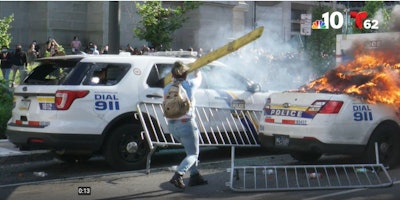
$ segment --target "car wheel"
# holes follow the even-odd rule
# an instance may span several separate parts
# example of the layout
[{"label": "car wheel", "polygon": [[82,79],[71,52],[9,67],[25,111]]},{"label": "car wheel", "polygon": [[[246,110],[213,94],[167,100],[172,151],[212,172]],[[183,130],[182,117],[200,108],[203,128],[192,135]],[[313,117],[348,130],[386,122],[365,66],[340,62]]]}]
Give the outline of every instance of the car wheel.
[{"label": "car wheel", "polygon": [[312,162],[316,161],[320,158],[322,154],[318,153],[310,152],[294,152],[290,153],[291,157],[301,162]]},{"label": "car wheel", "polygon": [[375,143],[377,143],[378,149],[379,163],[381,163],[385,166],[392,168],[396,166],[400,163],[400,134],[399,136],[400,129],[395,125],[385,124],[378,127],[373,133],[370,138],[365,154],[366,159],[367,163],[376,163]]},{"label": "car wheel", "polygon": [[54,157],[57,158],[57,159],[67,163],[80,163],[88,161],[92,156],[92,154],[67,154],[59,153],[56,151],[57,152],[52,152],[54,153]]},{"label": "car wheel", "polygon": [[104,156],[106,160],[114,169],[123,171],[126,170],[142,169],[145,167],[148,155],[150,150],[149,146],[145,138],[142,138],[140,133],[142,129],[139,125],[131,124],[127,124],[119,127],[114,130],[111,134],[108,139],[105,143],[105,147]]}]

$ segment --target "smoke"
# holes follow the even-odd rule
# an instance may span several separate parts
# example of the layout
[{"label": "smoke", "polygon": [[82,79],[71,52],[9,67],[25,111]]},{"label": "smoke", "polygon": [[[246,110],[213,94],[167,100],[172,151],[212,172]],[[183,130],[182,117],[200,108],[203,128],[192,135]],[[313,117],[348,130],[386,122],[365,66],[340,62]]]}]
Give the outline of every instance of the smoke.
[{"label": "smoke", "polygon": [[400,5],[395,5],[393,8],[391,15],[392,22],[391,29],[393,31],[400,31]]},{"label": "smoke", "polygon": [[[280,91],[295,89],[313,80],[313,73],[307,60],[303,52],[298,51],[299,47],[303,41],[298,37],[291,40],[291,43],[285,43],[283,37],[285,30],[281,23],[282,19],[282,9],[278,7],[272,8],[262,8],[265,10],[257,10],[257,27],[264,26],[264,31],[261,37],[241,48],[235,52],[221,58],[220,61],[226,64],[231,68],[248,79],[260,84],[263,90]],[[207,24],[207,27],[203,27],[200,30],[199,38],[210,38],[210,40],[200,42],[201,47],[207,52],[209,50],[217,48],[253,30],[250,29],[244,30],[240,33],[235,35],[228,31],[233,29],[230,24],[225,22],[229,20],[218,20],[219,22],[224,21],[223,24],[215,22]]]},{"label": "smoke", "polygon": [[[262,37],[233,53],[222,58],[221,61],[227,64],[239,73],[256,82],[260,83],[264,90],[286,90],[295,89],[315,79],[316,72],[313,71],[305,53],[300,51],[304,41],[299,37],[290,39],[288,43],[284,42],[284,37],[287,27],[282,23],[284,14],[280,7],[267,7],[257,7],[257,17],[256,26],[264,26],[264,32]],[[390,14],[391,22],[385,22],[385,14],[381,9],[376,13],[374,19],[378,21],[380,29],[387,27],[393,32],[400,32],[400,5],[395,5]],[[232,34],[225,30],[232,30],[231,24],[225,23],[215,26],[211,36],[212,41],[217,41],[221,45],[228,42],[227,38]],[[388,39],[381,36],[373,40],[379,41],[380,48],[391,49],[397,52],[400,42],[391,33]],[[350,49],[346,49],[346,54],[350,55],[356,55],[372,49],[368,47],[366,43],[362,43],[366,48],[359,48],[360,44],[356,44]],[[246,30],[239,34],[231,37],[236,38],[251,31],[252,30]],[[229,21],[229,19],[225,19],[222,21]],[[220,34],[224,38],[219,38]]]},{"label": "smoke", "polygon": [[363,36],[357,36],[359,40],[355,40],[350,48],[344,51],[346,55],[351,55],[352,57],[356,57],[367,53],[372,50],[384,50],[397,52],[400,46],[400,5],[395,5],[390,14],[390,21],[385,20],[383,10],[381,9],[376,12],[373,19],[379,21],[378,25],[380,29],[387,30],[384,28],[388,28],[389,32],[385,33],[385,32],[373,34],[366,34]]},{"label": "smoke", "polygon": [[[298,88],[300,86],[310,81],[310,75],[313,74],[304,55],[289,46],[284,45],[281,43],[264,36],[258,39],[260,41],[249,44],[241,49],[223,58],[221,61],[228,65],[240,74],[253,81],[260,84],[263,90],[281,91]],[[269,43],[273,48],[269,48],[264,44]]]},{"label": "smoke", "polygon": [[395,5],[392,10],[390,14],[389,12],[390,21],[389,22],[386,22],[385,16],[386,14],[383,9],[379,9],[374,15],[373,19],[378,21],[380,27],[383,27],[388,23],[388,27],[390,31],[397,32],[395,31],[400,31],[400,5]]},{"label": "smoke", "polygon": [[[314,80],[317,73],[313,71],[308,60],[308,56],[300,50],[304,42],[303,37],[293,37],[287,42],[283,42],[288,40],[284,35],[289,27],[287,27],[282,23],[284,15],[283,10],[279,7],[257,7],[257,14],[256,21],[257,27],[264,26],[264,32],[261,38],[222,58],[220,60],[239,73],[249,79],[260,84],[264,90],[282,91],[296,89]],[[203,27],[200,30],[199,38],[209,38],[209,40],[198,42],[205,51],[216,48],[251,31],[250,29],[242,31],[240,34],[233,35],[228,30],[233,30],[231,23],[226,23],[229,19],[223,19],[207,23],[207,27]],[[391,16],[392,20],[389,25],[393,31],[400,31],[400,6],[396,5],[393,9]],[[375,15],[375,19],[381,22],[380,26],[383,26],[384,18],[384,13],[380,11]],[[345,54],[353,55],[360,52],[353,52],[361,49],[354,47],[351,49],[347,49]],[[399,47],[390,41],[382,40],[382,43],[385,48],[392,46]],[[224,11],[217,11],[214,13],[219,13]]]}]

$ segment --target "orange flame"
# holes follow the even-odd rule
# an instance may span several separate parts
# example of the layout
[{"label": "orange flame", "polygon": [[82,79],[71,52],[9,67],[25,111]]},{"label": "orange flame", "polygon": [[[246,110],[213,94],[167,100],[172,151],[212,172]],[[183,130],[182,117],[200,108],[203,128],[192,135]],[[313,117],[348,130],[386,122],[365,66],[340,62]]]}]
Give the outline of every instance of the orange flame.
[{"label": "orange flame", "polygon": [[380,103],[400,105],[400,54],[398,52],[399,48],[395,49],[380,49],[372,51],[366,51],[363,49],[356,51],[353,61],[339,66],[334,69],[329,71],[323,76],[300,88],[299,91],[304,92],[343,93],[364,99],[368,103]]}]

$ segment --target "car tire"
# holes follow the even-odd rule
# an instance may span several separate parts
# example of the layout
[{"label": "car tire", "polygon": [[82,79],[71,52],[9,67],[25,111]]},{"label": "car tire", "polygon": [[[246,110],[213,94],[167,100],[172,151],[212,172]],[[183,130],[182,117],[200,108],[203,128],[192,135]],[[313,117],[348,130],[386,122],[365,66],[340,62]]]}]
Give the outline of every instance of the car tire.
[{"label": "car tire", "polygon": [[323,154],[311,152],[293,152],[289,154],[291,155],[291,157],[298,161],[303,162],[313,162],[318,160],[322,155]]},{"label": "car tire", "polygon": [[[142,129],[141,129],[140,125],[132,124],[125,124],[113,130],[105,143],[105,148],[103,153],[106,160],[113,169],[123,171],[129,170],[142,169],[146,166],[147,158],[150,151],[150,148],[145,138],[142,138],[140,133]],[[134,144],[134,148],[128,148],[133,146]]]},{"label": "car tire", "polygon": [[379,163],[380,163],[387,167],[392,168],[396,167],[400,162],[400,129],[397,125],[393,124],[383,124],[376,128],[371,136],[366,149],[364,157],[366,158],[366,163],[376,163],[375,143],[378,143],[379,159]]}]

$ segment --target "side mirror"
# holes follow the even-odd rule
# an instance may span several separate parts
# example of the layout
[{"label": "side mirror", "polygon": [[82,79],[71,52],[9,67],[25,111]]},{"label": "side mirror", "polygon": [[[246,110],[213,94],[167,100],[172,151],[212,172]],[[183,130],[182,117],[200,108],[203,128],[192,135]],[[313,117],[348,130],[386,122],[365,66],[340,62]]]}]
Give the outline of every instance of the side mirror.
[{"label": "side mirror", "polygon": [[255,83],[251,84],[248,88],[248,90],[252,93],[260,92],[261,90],[261,85],[258,83]]}]

